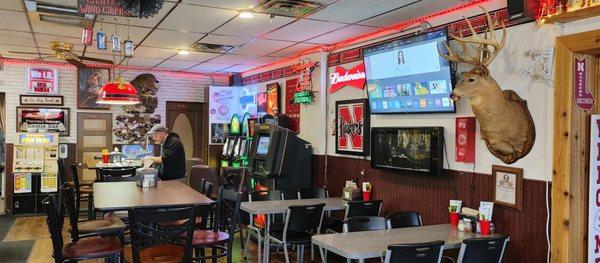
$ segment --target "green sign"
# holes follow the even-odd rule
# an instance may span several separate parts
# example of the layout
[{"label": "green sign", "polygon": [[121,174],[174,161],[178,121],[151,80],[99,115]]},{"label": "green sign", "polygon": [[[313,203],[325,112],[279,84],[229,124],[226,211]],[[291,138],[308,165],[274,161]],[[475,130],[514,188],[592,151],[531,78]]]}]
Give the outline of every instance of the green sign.
[{"label": "green sign", "polygon": [[296,104],[309,104],[314,102],[314,97],[313,93],[307,90],[305,90],[298,92],[294,93],[293,98],[293,103]]},{"label": "green sign", "polygon": [[233,114],[233,115],[230,122],[230,134],[233,135],[239,135],[241,127],[239,126],[241,125],[239,116],[237,114]]}]

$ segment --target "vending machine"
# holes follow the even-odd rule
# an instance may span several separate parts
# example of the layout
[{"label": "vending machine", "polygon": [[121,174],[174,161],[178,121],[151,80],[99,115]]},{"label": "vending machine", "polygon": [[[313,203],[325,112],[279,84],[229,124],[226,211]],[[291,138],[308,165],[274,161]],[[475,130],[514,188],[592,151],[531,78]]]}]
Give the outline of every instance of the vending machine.
[{"label": "vending machine", "polygon": [[13,176],[14,180],[13,199],[13,213],[17,214],[30,213],[42,213],[44,210],[41,202],[48,196],[48,193],[57,192],[59,183],[58,180],[58,171],[59,137],[57,133],[17,133],[17,139],[14,145],[13,160]]}]

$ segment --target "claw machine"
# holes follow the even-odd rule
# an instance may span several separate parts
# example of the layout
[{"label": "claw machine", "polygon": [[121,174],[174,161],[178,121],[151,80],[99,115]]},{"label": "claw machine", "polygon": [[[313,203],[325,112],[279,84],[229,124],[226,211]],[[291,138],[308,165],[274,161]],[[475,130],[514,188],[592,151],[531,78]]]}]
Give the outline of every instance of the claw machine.
[{"label": "claw machine", "polygon": [[13,159],[13,175],[14,179],[13,200],[13,214],[36,213],[44,213],[42,202],[50,193],[57,192],[58,188],[58,169],[59,135],[55,133],[17,133],[17,140],[14,146]]}]

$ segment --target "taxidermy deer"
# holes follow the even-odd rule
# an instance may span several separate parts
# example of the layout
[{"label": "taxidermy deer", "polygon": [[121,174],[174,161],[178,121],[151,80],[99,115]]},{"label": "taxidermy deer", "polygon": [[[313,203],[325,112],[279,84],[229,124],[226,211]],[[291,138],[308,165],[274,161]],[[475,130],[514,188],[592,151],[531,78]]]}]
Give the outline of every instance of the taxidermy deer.
[{"label": "taxidermy deer", "polygon": [[489,151],[495,156],[508,164],[513,163],[528,154],[535,142],[535,128],[525,100],[523,100],[512,90],[502,90],[490,73],[487,67],[503,47],[506,39],[506,28],[502,23],[503,33],[501,41],[497,41],[495,33],[495,26],[488,12],[483,8],[487,21],[487,28],[482,37],[477,34],[470,22],[466,19],[472,35],[467,37],[451,35],[463,50],[461,56],[446,43],[445,44],[448,51],[448,55],[439,52],[447,61],[467,63],[474,66],[471,70],[463,73],[458,83],[450,96],[455,101],[465,97],[469,98],[471,107],[480,126],[481,135],[486,144]]}]

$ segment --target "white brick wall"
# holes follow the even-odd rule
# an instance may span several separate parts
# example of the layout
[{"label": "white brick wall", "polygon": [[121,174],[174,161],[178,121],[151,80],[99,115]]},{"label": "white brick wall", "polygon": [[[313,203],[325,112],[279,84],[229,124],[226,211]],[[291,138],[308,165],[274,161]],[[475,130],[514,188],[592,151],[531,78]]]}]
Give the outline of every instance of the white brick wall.
[{"label": "white brick wall", "polygon": [[[205,102],[204,91],[209,85],[213,85],[213,79],[207,76],[196,76],[180,75],[168,72],[155,72],[149,71],[127,70],[122,75],[126,81],[132,81],[138,74],[149,73],[154,74],[159,82],[159,89],[157,94],[159,101],[155,114],[161,114],[161,122],[165,123],[166,113],[165,109],[167,101]],[[6,143],[14,143],[16,128],[16,107],[19,106],[19,95],[25,93],[27,83],[26,76],[27,67],[31,65],[11,63],[5,63],[4,71],[0,71],[0,92],[6,93],[6,124],[7,128]],[[77,133],[77,112],[106,112],[119,113],[123,112],[121,106],[112,106],[110,111],[102,110],[77,109],[77,72],[76,68],[69,66],[61,66],[57,67],[40,65],[45,67],[58,69],[58,78],[59,94],[64,96],[64,107],[70,108],[70,136],[66,137],[61,137],[61,142],[66,143],[76,143]],[[228,85],[228,78],[215,78],[215,85]],[[110,73],[113,76],[122,70],[114,70]]]}]

